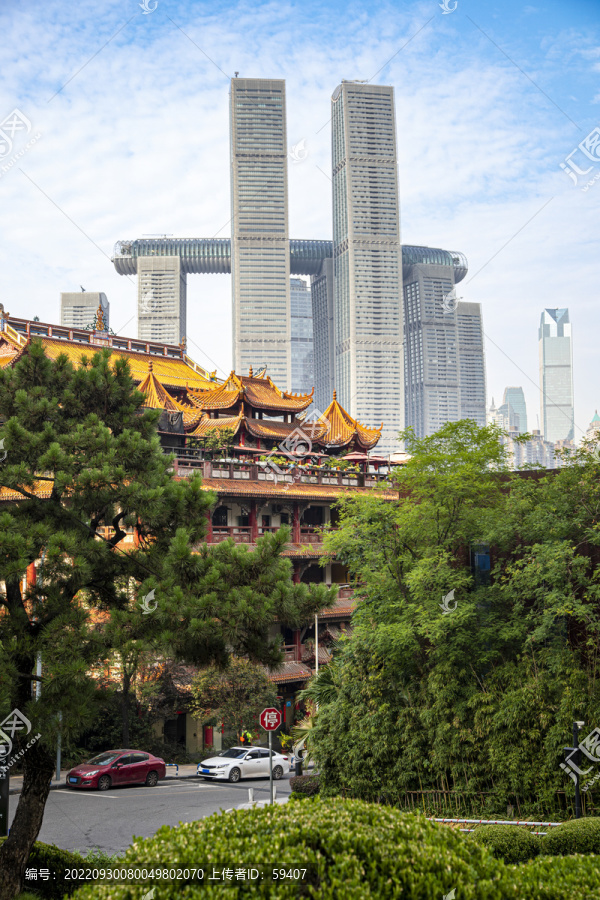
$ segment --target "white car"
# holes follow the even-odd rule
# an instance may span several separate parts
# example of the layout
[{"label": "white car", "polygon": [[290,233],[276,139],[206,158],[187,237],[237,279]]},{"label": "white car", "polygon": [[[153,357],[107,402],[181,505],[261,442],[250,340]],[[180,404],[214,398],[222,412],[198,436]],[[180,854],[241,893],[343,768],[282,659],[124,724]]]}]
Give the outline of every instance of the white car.
[{"label": "white car", "polygon": [[[268,748],[252,747],[248,748],[238,747],[232,747],[219,755],[205,760],[198,764],[197,773],[206,780],[226,780],[233,783],[237,782],[242,778],[269,777],[269,752]],[[288,757],[271,750],[273,759],[273,779],[278,780],[283,776],[284,768],[288,763]]]}]

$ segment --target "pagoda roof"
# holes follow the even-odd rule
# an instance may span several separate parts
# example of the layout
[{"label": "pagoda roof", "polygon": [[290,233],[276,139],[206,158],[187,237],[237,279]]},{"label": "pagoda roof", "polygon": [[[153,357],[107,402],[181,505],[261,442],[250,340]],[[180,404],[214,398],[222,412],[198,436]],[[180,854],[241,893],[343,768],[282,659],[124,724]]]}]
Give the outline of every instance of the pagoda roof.
[{"label": "pagoda roof", "polygon": [[202,417],[194,430],[190,432],[190,436],[205,436],[210,432],[214,430],[218,432],[228,429],[233,430],[234,436],[239,430],[240,426],[244,420],[244,416],[241,414],[217,418],[211,418],[207,416],[202,412]]},{"label": "pagoda roof", "polygon": [[314,388],[310,394],[297,394],[281,391],[264,371],[254,377],[251,368],[249,376],[240,376],[232,371],[224,383],[218,386],[214,385],[190,391],[190,398],[195,405],[206,411],[228,409],[244,401],[254,408],[276,412],[300,412],[308,408],[313,400]]},{"label": "pagoda roof", "polygon": [[598,422],[600,422],[600,416],[598,415],[598,411],[596,410],[594,415],[591,421],[591,424]]},{"label": "pagoda roof", "polygon": [[383,424],[378,428],[368,428],[350,416],[337,400],[336,392],[334,389],[332,401],[318,421],[328,420],[328,430],[324,440],[328,447],[334,448],[346,446],[354,440],[362,449],[367,450],[375,446],[380,439]]},{"label": "pagoda roof", "polygon": [[154,363],[152,359],[148,364],[148,371],[145,379],[139,384],[138,390],[145,395],[144,406],[148,408],[161,409],[172,412],[182,412],[185,431],[189,431],[197,425],[203,414],[201,410],[176,400],[166,389],[153,372]]}]

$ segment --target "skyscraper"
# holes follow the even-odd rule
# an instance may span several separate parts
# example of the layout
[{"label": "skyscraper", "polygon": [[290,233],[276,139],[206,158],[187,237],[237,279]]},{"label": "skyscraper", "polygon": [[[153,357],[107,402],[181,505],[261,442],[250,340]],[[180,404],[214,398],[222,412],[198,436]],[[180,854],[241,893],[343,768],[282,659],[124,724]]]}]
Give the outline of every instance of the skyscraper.
[{"label": "skyscraper", "polygon": [[231,249],[233,316],[233,362],[236,372],[247,372],[250,366],[257,368],[267,364],[270,377],[278,384],[289,389],[291,381],[290,289],[289,282],[287,159],[285,84],[284,80],[248,79],[234,78],[231,83],[230,106],[232,232]]},{"label": "skyscraper", "polygon": [[60,325],[76,328],[85,328],[94,323],[99,306],[102,309],[106,330],[109,326],[109,303],[104,292],[81,291],[77,292],[63,292],[60,296],[61,307],[60,312]]},{"label": "skyscraper", "polygon": [[328,405],[335,389],[335,354],[333,297],[334,293],[333,270],[333,258],[327,258],[322,261],[318,275],[311,276],[311,293],[313,324],[313,342],[314,384],[315,390],[314,401],[318,409],[324,410]]},{"label": "skyscraper", "polygon": [[456,312],[458,339],[460,418],[473,420],[482,428],[486,423],[486,380],[484,340],[481,303],[460,301],[457,305]]},{"label": "skyscraper", "polygon": [[486,424],[484,351],[480,304],[460,302],[456,297],[455,286],[466,275],[467,265],[464,255],[435,248],[404,246],[403,250],[404,268],[405,397],[405,424],[412,427],[417,437],[429,436],[445,424],[463,418],[472,418],[480,424]]},{"label": "skyscraper", "polygon": [[314,385],[313,343],[313,325],[310,288],[302,278],[291,278],[290,283],[291,325],[291,391],[297,393],[310,393]]},{"label": "skyscraper", "polygon": [[503,401],[503,406],[508,404],[517,418],[510,424],[515,424],[518,429],[519,433],[526,433],[528,430],[528,425],[526,403],[524,393],[522,387],[506,387],[504,392]]},{"label": "skyscraper", "polygon": [[572,361],[572,339],[568,308],[546,309],[542,312],[539,330],[539,351],[542,429],[545,440],[554,443],[561,440],[572,440],[574,436],[574,407]]},{"label": "skyscraper", "polygon": [[379,447],[387,452],[398,449],[397,436],[403,425],[403,343],[402,262],[400,242],[394,92],[392,87],[344,81],[335,90],[332,97],[332,146],[335,370],[336,386],[340,401],[353,417],[363,421],[384,423]]},{"label": "skyscraper", "polygon": [[187,282],[182,260],[177,256],[139,257],[137,268],[138,274],[138,339],[173,344],[180,344],[185,337],[187,296]]}]

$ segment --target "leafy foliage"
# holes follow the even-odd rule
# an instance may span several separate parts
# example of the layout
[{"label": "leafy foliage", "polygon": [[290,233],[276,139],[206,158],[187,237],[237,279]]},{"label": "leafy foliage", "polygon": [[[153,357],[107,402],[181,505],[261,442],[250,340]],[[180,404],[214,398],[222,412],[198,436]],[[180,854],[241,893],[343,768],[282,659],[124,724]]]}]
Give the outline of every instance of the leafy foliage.
[{"label": "leafy foliage", "polygon": [[[600,567],[600,463],[585,447],[558,473],[509,473],[496,429],[465,421],[446,425],[436,435],[419,441],[409,432],[404,434],[412,458],[394,476],[400,499],[394,503],[374,496],[354,496],[340,503],[340,528],[326,535],[326,548],[348,567],[362,600],[354,616],[354,633],[330,666],[334,692],[320,702],[310,741],[321,770],[324,792],[404,804],[417,794],[423,803],[436,792],[450,801],[461,796],[477,797],[482,813],[505,813],[507,802],[541,814],[560,813],[560,791],[572,802],[573,786],[558,766],[574,719],[600,723]],[[471,567],[471,548],[483,544],[491,547],[492,569],[489,582]],[[592,787],[585,801],[593,806]]]},{"label": "leafy foliage", "polygon": [[314,773],[294,777],[290,779],[290,785],[292,789],[292,792],[311,796],[318,794],[320,789],[320,779],[318,774]]},{"label": "leafy foliage", "polygon": [[534,835],[523,826],[498,824],[478,826],[467,838],[488,849],[495,858],[502,859],[508,863],[520,863],[536,857],[540,851],[540,838]]},{"label": "leafy foliage", "polygon": [[600,858],[600,818],[594,817],[576,820],[565,823],[554,829],[543,839],[541,852],[548,855],[596,854]]},{"label": "leafy foliage", "polygon": [[[570,900],[574,897],[596,897],[600,867],[597,858],[583,856],[544,858],[512,866],[493,858],[487,850],[452,829],[427,822],[423,816],[408,814],[366,802],[337,799],[323,801],[319,797],[302,802],[215,815],[174,828],[162,827],[150,840],[136,839],[119,865],[136,868],[203,868],[206,874],[215,870],[255,867],[265,875],[259,882],[209,881],[211,896],[217,899],[255,895],[279,899],[306,896],[319,900],[393,900],[430,900],[455,893],[466,900]],[[83,887],[74,895],[80,900],[127,900],[154,888],[154,900],[173,900],[182,895],[189,899],[206,895],[207,884],[189,881],[150,881],[134,890],[131,886],[98,884]],[[270,877],[272,870],[307,870],[299,882],[283,883]]]},{"label": "leafy foliage", "polygon": [[219,723],[224,723],[226,728],[240,734],[246,728],[253,729],[262,710],[275,704],[277,700],[277,692],[274,686],[269,680],[263,668],[244,659],[231,657],[226,667],[222,669],[214,666],[201,670],[192,682],[191,691],[194,701],[190,708],[193,715],[204,723],[216,718]]}]

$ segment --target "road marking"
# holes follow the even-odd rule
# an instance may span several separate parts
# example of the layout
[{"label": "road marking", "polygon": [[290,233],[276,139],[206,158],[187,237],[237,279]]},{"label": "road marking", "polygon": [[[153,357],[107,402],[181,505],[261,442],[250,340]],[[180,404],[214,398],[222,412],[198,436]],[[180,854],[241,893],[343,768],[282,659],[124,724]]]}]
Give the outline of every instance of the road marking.
[{"label": "road marking", "polygon": [[80,793],[72,790],[64,789],[57,789],[51,793],[62,793],[66,794],[70,796],[91,796],[100,799],[120,799],[117,797],[112,795],[108,795],[103,792],[97,793],[90,793],[83,791]]}]

